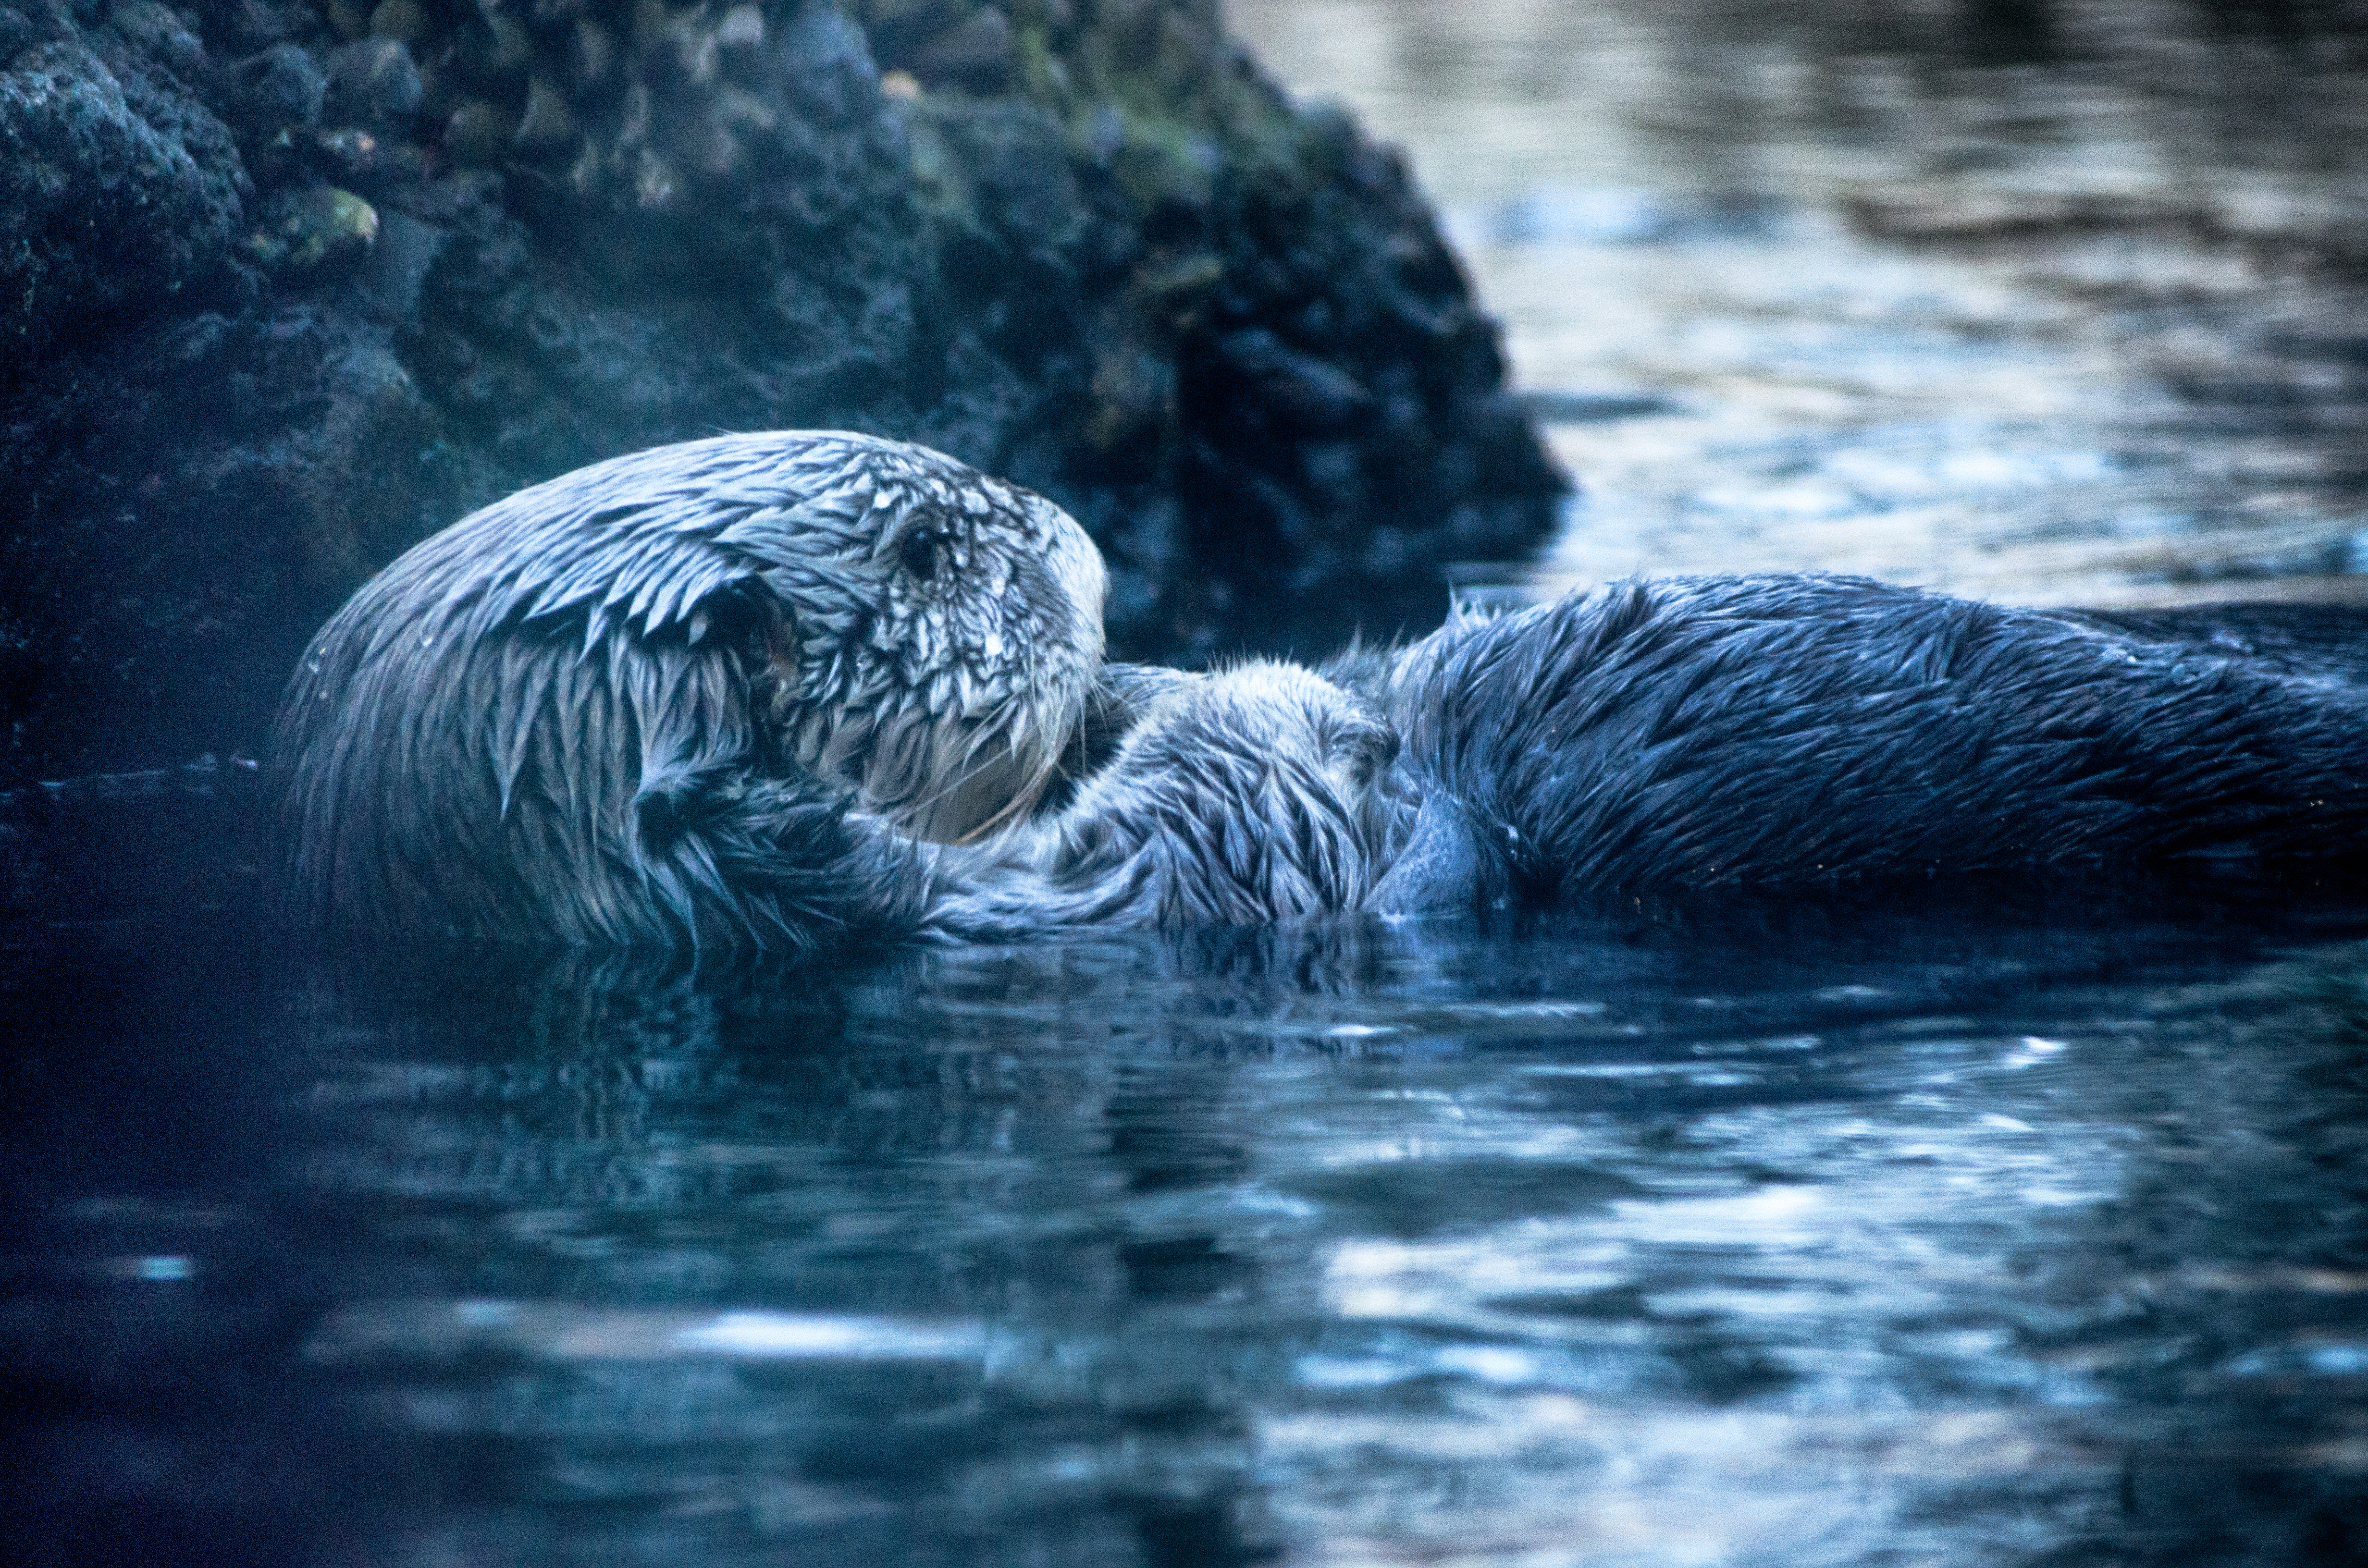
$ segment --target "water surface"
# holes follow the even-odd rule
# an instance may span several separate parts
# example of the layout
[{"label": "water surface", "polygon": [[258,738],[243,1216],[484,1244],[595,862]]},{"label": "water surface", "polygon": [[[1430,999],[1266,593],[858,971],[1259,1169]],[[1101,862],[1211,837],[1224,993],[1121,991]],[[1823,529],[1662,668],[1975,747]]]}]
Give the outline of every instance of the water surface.
[{"label": "water surface", "polygon": [[1530,586],[1546,592],[1644,572],[1839,569],[2022,604],[2154,605],[2241,597],[2368,602],[2368,31],[2346,7],[2168,0],[2002,0],[1919,6],[1877,0],[1796,7],[1728,0],[1230,0],[1235,24],[1294,90],[1347,100],[1380,136],[1402,143],[1446,216],[1563,460],[1586,489]]},{"label": "water surface", "polygon": [[2340,889],[1924,887],[1885,901],[1639,909],[1506,927],[1341,925],[876,957],[825,971],[298,953],[222,903],[238,863],[167,873],[127,906],[57,890],[0,934],[12,1095],[0,1135],[9,1278],[0,1332],[11,1429],[1,1484],[21,1562],[741,1563],[2338,1563],[2368,1545],[2368,905]]}]

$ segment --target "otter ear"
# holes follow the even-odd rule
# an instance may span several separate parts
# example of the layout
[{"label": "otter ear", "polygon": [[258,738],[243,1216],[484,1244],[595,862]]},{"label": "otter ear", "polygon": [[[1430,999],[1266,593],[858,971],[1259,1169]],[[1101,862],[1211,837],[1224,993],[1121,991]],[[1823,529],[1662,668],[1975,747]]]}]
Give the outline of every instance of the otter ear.
[{"label": "otter ear", "polygon": [[793,664],[796,629],[790,608],[764,578],[752,576],[724,585],[687,608],[685,646],[697,650],[712,639],[723,645],[761,649],[770,664],[786,668]]}]

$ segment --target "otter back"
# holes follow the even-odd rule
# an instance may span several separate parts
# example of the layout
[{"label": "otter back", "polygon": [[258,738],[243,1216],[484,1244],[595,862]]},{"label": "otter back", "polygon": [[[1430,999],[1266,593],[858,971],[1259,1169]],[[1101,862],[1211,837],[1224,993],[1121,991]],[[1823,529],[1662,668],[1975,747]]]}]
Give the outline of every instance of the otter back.
[{"label": "otter back", "polygon": [[2271,863],[2357,856],[2368,849],[2368,693],[2340,660],[2196,635],[2192,618],[2110,618],[2007,608],[1848,578],[1787,575],[1628,583],[1498,619],[1462,620],[1386,659],[1366,655],[1335,673],[1367,690],[1398,728],[1425,806],[1415,849],[1375,900],[1381,908],[1452,907],[1479,896],[1534,903],[1685,890],[1827,883],[2047,868],[2118,868],[2237,857]]}]

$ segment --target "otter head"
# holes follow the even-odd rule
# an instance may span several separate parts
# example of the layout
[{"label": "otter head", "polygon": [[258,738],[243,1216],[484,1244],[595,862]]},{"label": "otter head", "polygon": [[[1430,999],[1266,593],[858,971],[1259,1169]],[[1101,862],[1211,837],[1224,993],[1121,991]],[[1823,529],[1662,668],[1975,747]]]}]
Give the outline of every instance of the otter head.
[{"label": "otter head", "polygon": [[861,805],[913,835],[951,843],[973,837],[1026,814],[1050,779],[1080,720],[1102,657],[1105,571],[1097,549],[1076,522],[1047,500],[921,448],[853,436],[810,441],[794,502],[744,517],[717,540],[768,559],[759,602],[771,690],[765,707],[783,761],[816,778],[851,787]]},{"label": "otter head", "polygon": [[[604,942],[727,939],[805,945],[862,921],[899,922],[905,834],[954,840],[1027,812],[1078,726],[1102,658],[1103,565],[1083,529],[1050,503],[924,449],[866,436],[792,431],[718,437],[615,458],[519,491],[421,542],[365,585],[313,640],[283,705],[273,744],[296,897],[308,911],[425,928]],[[840,795],[870,819],[840,834]]]}]

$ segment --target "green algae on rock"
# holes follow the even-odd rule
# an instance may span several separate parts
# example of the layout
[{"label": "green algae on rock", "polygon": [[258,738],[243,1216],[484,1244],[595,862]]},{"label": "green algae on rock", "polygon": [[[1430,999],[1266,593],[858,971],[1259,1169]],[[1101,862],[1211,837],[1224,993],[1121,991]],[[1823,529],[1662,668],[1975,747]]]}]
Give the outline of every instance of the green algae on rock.
[{"label": "green algae on rock", "polygon": [[249,251],[262,265],[325,276],[349,272],[365,261],[379,234],[379,217],[370,204],[353,193],[332,187],[322,186],[283,193],[277,201],[276,221],[250,239]]},{"label": "green algae on rock", "polygon": [[669,5],[661,0],[0,0],[0,147],[30,150],[0,173],[0,415],[7,425],[9,597],[0,605],[0,774],[80,769],[252,744],[302,637],[366,572],[473,505],[599,457],[722,429],[842,426],[923,441],[1051,494],[1086,523],[1110,561],[1112,646],[1135,657],[1200,658],[1227,646],[1320,648],[1353,629],[1417,624],[1444,608],[1443,564],[1517,556],[1547,533],[1563,483],[1505,387],[1497,341],[1400,161],[1336,111],[1294,106],[1225,35],[1212,0],[871,0]]}]

